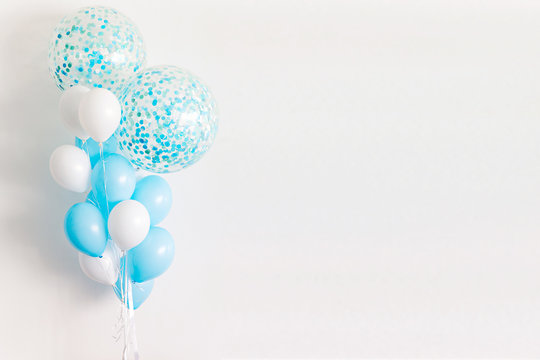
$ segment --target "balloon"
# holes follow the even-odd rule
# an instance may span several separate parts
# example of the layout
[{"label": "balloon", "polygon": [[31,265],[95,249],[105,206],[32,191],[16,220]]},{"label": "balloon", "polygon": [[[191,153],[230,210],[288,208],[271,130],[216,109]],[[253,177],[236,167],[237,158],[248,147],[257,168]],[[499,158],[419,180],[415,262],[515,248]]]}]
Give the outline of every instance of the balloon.
[{"label": "balloon", "polygon": [[106,285],[114,285],[118,279],[119,265],[118,258],[115,254],[111,246],[107,246],[103,254],[98,257],[94,257],[88,256],[82,253],[79,253],[79,263],[83,272],[91,279]]},{"label": "balloon", "polygon": [[127,86],[120,100],[122,107],[122,118],[116,134],[120,150],[134,165],[154,173],[165,173],[178,171],[198,161],[210,147],[214,140],[218,125],[216,104],[210,91],[202,82],[189,72],[173,66],[158,66],[146,69],[138,74]]},{"label": "balloon", "polygon": [[132,280],[138,283],[147,281],[156,278],[165,272],[173,262],[175,246],[173,238],[167,230],[159,227],[152,227],[144,240],[140,244],[128,251],[128,264],[130,271],[130,275]]},{"label": "balloon", "polygon": [[[132,303],[128,304],[129,309],[133,308],[135,310],[139,308],[142,304],[149,296],[152,290],[154,285],[154,281],[153,280],[142,283],[131,283],[132,291]],[[121,272],[120,276],[113,288],[116,295],[122,302],[123,299],[123,290],[121,286],[122,284],[120,278],[123,272]]]},{"label": "balloon", "polygon": [[142,37],[136,26],[130,19],[113,9],[105,7],[91,6],[79,10],[73,14],[65,17],[56,27],[49,46],[49,70],[59,88],[63,90],[78,84],[90,87],[107,88],[119,96],[128,79],[146,65],[146,55]]},{"label": "balloon", "polygon": [[128,250],[142,242],[148,233],[150,226],[150,218],[147,210],[142,204],[134,200],[124,200],[114,207],[109,216],[108,223],[108,229],[111,237],[120,249],[124,250]]},{"label": "balloon", "polygon": [[79,108],[79,117],[82,127],[90,137],[99,143],[105,141],[112,136],[119,124],[121,116],[121,107],[116,96],[110,91],[105,89],[95,88],[86,93],[82,98]]},{"label": "balloon", "polygon": [[[75,138],[75,145],[83,150],[89,154],[92,169],[100,159],[100,148],[99,143],[89,137],[84,143],[80,138]],[[109,139],[102,143],[103,151],[103,156],[105,157],[110,154],[116,153],[117,149],[117,139],[112,135]]]},{"label": "balloon", "polygon": [[99,160],[94,167],[91,174],[92,191],[101,206],[106,206],[107,200],[112,203],[129,199],[132,195],[136,184],[136,180],[135,171],[127,159],[117,154],[110,154],[102,160]]},{"label": "balloon", "polygon": [[64,91],[60,99],[59,106],[60,114],[65,126],[77,137],[84,140],[88,138],[88,135],[82,127],[79,118],[79,106],[82,98],[90,89],[80,85],[76,85]]},{"label": "balloon", "polygon": [[87,255],[95,257],[102,255],[105,249],[107,242],[104,219],[101,213],[97,207],[87,202],[74,204],[66,214],[64,225],[65,233],[68,239],[77,250]]},{"label": "balloon", "polygon": [[151,175],[143,178],[137,182],[132,198],[133,199],[138,201],[144,205],[150,214],[150,225],[156,225],[162,221],[168,214],[172,204],[172,191],[167,181],[160,177],[155,175]]},{"label": "balloon", "polygon": [[58,184],[68,190],[81,193],[86,191],[90,185],[91,164],[89,158],[85,152],[73,145],[62,145],[54,150],[50,157],[49,166],[50,171],[53,178]]}]

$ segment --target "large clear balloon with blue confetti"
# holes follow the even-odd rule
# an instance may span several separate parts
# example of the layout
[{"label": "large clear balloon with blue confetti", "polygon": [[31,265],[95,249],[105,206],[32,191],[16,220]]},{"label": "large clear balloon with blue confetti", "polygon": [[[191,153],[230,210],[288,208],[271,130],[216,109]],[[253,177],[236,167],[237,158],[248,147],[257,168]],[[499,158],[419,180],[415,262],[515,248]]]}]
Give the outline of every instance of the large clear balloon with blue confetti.
[{"label": "large clear balloon with blue confetti", "polygon": [[120,100],[122,107],[122,118],[116,134],[120,151],[137,167],[156,173],[165,173],[178,171],[196,162],[208,151],[214,140],[218,125],[216,103],[209,89],[196,77],[187,71],[174,66],[158,66],[143,70],[128,84]]},{"label": "large clear balloon with blue confetti", "polygon": [[55,29],[49,48],[49,65],[50,71],[58,86],[62,90],[78,84],[90,87],[101,87],[111,90],[119,97],[128,80],[138,71],[145,66],[146,54],[142,37],[136,25],[127,17],[115,10],[107,7],[92,6],[81,9],[75,13],[62,19]]}]

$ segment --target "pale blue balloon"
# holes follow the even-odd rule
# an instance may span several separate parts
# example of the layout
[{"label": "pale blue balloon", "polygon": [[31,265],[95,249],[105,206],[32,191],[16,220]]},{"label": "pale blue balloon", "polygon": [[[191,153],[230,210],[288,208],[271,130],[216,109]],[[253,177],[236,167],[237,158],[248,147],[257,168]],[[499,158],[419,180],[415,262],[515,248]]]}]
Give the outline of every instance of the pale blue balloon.
[{"label": "pale blue balloon", "polygon": [[172,203],[172,191],[166,180],[159,176],[155,175],[151,175],[143,178],[137,182],[135,190],[131,198],[143,204],[149,212],[151,225],[156,225],[162,221],[166,217],[170,210]]},{"label": "pale blue balloon", "polygon": [[64,225],[65,233],[68,239],[77,250],[87,255],[95,257],[102,255],[106,247],[107,241],[105,221],[101,212],[96,206],[88,202],[74,204],[68,211],[65,218]]},{"label": "pale blue balloon", "polygon": [[[86,152],[89,156],[91,162],[91,166],[94,167],[96,163],[100,160],[100,149],[99,145],[96,141],[91,138],[89,138],[84,142],[80,139],[76,137],[75,140],[75,145]],[[118,144],[116,139],[113,134],[109,139],[102,143],[103,151],[103,157],[105,157],[112,153],[116,153],[117,151]]]},{"label": "pale blue balloon", "polygon": [[[150,280],[142,283],[131,283],[132,291],[132,303],[128,303],[128,307],[131,309],[132,308],[135,310],[139,308],[142,304],[150,295],[154,285],[154,280]],[[121,278],[120,276],[116,283],[113,287],[113,289],[117,297],[122,301],[123,296],[123,290],[121,286]],[[122,271],[120,275],[122,275]]]},{"label": "pale blue balloon", "polygon": [[128,160],[118,154],[110,154],[102,160],[99,160],[93,168],[91,176],[92,192],[101,209],[107,209],[107,201],[108,203],[108,214],[112,209],[112,205],[124,200],[130,199],[135,188],[136,182],[135,170],[131,165]]},{"label": "pale blue balloon", "polygon": [[130,270],[130,276],[133,281],[138,282],[144,282],[155,278],[161,275],[168,269],[172,262],[174,257],[175,247],[174,240],[168,231],[159,227],[151,227],[147,236],[140,244],[128,251],[128,266]]}]

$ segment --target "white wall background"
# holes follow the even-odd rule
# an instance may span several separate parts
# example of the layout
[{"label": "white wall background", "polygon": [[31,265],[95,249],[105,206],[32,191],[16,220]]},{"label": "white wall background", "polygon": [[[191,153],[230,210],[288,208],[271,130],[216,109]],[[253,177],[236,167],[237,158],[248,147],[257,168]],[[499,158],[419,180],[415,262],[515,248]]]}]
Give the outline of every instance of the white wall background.
[{"label": "white wall background", "polygon": [[[384,357],[540,357],[540,20],[540,1],[101,1],[120,10],[136,21],[146,39],[150,64],[176,64],[194,71],[212,87],[221,107],[221,128],[214,147],[198,165],[167,177],[173,187],[175,204],[165,224],[176,238],[177,254],[173,267],[157,281],[152,297],[136,313],[142,359],[168,359]],[[65,211],[81,198],[56,187],[48,172],[48,156],[56,146],[73,141],[58,119],[58,92],[48,74],[46,57],[49,35],[61,17],[93,1],[2,0],[0,7],[0,286],[0,358],[56,360],[120,359],[121,346],[111,339],[120,307],[110,288],[90,282],[79,269],[76,254],[63,235],[62,222]]]}]

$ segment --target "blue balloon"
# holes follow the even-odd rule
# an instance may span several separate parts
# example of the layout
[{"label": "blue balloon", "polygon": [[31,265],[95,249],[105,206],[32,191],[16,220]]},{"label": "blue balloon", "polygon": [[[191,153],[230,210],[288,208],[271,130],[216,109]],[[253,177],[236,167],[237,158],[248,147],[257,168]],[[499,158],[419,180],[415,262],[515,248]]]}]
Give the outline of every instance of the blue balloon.
[{"label": "blue balloon", "polygon": [[162,221],[166,217],[170,210],[172,203],[172,192],[170,187],[166,180],[156,175],[152,175],[143,178],[137,182],[135,190],[131,198],[143,204],[149,212],[151,225],[156,225]]},{"label": "blue balloon", "polygon": [[[86,152],[89,156],[91,162],[91,166],[94,167],[96,163],[100,160],[100,149],[99,145],[96,141],[91,138],[89,138],[84,142],[80,139],[76,137],[75,140],[75,145]],[[116,139],[113,134],[109,139],[102,143],[103,149],[103,156],[105,157],[110,154],[116,153],[118,144]]]},{"label": "blue balloon", "polygon": [[64,225],[65,233],[67,237],[74,247],[81,252],[87,255],[95,257],[102,255],[105,249],[107,243],[107,239],[105,227],[105,221],[99,209],[93,204],[86,202],[74,204],[66,214]]},{"label": "blue balloon", "polygon": [[92,171],[91,176],[92,192],[101,209],[107,210],[107,201],[109,202],[108,213],[116,203],[125,200],[130,199],[135,188],[136,182],[135,171],[129,161],[120,155],[116,154],[110,154],[102,160],[98,161]]},{"label": "blue balloon", "polygon": [[[132,303],[128,303],[128,308],[132,308],[135,310],[139,308],[145,300],[149,297],[154,285],[154,280],[152,280],[142,283],[136,283],[132,282]],[[122,301],[123,295],[123,290],[121,286],[121,281],[120,276],[115,285],[113,285],[113,289],[117,297]]]},{"label": "blue balloon", "polygon": [[167,230],[159,227],[151,227],[147,236],[140,244],[128,251],[128,260],[131,279],[138,283],[147,281],[156,278],[165,272],[173,262],[175,246],[173,238]]}]

